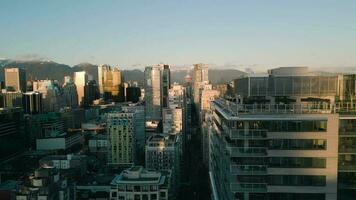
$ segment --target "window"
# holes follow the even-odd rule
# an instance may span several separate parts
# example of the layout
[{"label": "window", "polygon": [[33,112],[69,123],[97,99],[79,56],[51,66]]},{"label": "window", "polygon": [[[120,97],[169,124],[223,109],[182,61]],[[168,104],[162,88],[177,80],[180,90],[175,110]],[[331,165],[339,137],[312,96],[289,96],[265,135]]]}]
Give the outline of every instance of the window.
[{"label": "window", "polygon": [[282,150],[326,150],[326,140],[322,139],[273,139],[275,140],[270,140],[269,149]]},{"label": "window", "polygon": [[269,176],[269,183],[270,185],[293,186],[325,186],[326,184],[326,176],[322,176],[304,175],[273,175]]}]

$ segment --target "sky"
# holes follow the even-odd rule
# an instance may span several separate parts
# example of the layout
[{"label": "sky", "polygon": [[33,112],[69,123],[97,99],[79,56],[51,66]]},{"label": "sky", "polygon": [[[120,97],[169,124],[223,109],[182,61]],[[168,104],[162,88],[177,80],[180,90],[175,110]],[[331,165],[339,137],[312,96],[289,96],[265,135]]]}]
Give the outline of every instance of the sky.
[{"label": "sky", "polygon": [[356,66],[356,0],[248,0],[226,0],[216,1],[204,0],[168,0],[162,1],[156,0],[126,1],[92,0],[58,1],[36,0],[0,0],[0,58],[23,59],[44,59],[71,65],[86,62],[97,64],[108,64],[128,67],[143,66],[165,62],[174,65],[186,65],[201,62],[217,66],[234,66],[242,68],[268,68],[282,66],[300,66],[323,67]]}]

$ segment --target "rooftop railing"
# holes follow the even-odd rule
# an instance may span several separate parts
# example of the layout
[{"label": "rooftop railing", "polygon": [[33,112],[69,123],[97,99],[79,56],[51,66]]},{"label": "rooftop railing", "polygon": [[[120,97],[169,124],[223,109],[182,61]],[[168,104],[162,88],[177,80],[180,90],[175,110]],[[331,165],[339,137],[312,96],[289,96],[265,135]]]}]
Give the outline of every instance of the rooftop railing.
[{"label": "rooftop railing", "polygon": [[266,174],[267,172],[267,166],[265,165],[239,165],[231,164],[230,167],[230,171],[232,174],[241,175],[259,175]]},{"label": "rooftop railing", "polygon": [[236,192],[267,192],[267,184],[265,183],[232,183],[230,186],[231,191]]},{"label": "rooftop railing", "polygon": [[236,116],[242,114],[318,114],[339,113],[356,113],[356,103],[345,102],[331,103],[322,102],[310,103],[288,104],[237,104],[233,102],[223,99],[218,99],[214,101],[214,105],[218,106],[221,109],[225,112],[231,114],[229,115]]},{"label": "rooftop railing", "polygon": [[267,130],[246,130],[246,131],[242,129],[230,129],[229,131],[229,135],[230,139],[263,139],[267,137]]}]

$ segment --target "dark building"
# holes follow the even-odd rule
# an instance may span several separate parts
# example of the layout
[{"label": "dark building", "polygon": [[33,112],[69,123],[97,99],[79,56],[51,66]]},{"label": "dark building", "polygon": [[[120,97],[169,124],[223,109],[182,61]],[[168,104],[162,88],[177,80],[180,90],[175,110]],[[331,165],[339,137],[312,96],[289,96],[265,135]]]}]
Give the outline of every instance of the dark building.
[{"label": "dark building", "polygon": [[22,97],[23,103],[24,114],[39,114],[43,112],[42,93],[36,92],[28,92],[23,94],[23,99]]},{"label": "dark building", "polygon": [[0,108],[7,108],[22,107],[22,93],[20,92],[3,92],[5,93],[0,93]]},{"label": "dark building", "polygon": [[130,101],[134,103],[138,102],[140,97],[141,97],[141,89],[138,87],[130,87],[126,88],[126,101]]},{"label": "dark building", "polygon": [[25,139],[24,130],[24,126],[23,113],[21,108],[8,108],[4,109],[0,109],[0,161],[8,159],[24,150]]},{"label": "dark building", "polygon": [[92,105],[92,104],[95,99],[99,99],[100,95],[99,93],[99,89],[98,85],[97,85],[95,80],[89,80],[84,87],[84,104],[85,106],[89,106]]},{"label": "dark building", "polygon": [[169,65],[165,65],[163,66],[162,77],[162,104],[163,108],[167,108],[168,107],[169,97],[170,82],[171,78],[170,71],[170,67]]}]

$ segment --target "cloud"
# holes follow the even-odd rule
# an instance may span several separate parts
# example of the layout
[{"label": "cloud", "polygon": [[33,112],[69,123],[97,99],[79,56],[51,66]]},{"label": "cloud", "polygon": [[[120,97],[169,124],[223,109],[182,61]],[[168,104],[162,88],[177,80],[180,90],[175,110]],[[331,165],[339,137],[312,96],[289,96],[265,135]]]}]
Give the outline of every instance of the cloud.
[{"label": "cloud", "polygon": [[31,54],[25,54],[17,55],[15,58],[15,60],[30,61],[38,61],[51,60],[48,57],[41,55],[33,53],[29,53]]}]

